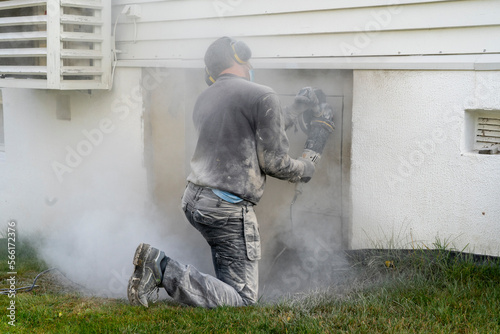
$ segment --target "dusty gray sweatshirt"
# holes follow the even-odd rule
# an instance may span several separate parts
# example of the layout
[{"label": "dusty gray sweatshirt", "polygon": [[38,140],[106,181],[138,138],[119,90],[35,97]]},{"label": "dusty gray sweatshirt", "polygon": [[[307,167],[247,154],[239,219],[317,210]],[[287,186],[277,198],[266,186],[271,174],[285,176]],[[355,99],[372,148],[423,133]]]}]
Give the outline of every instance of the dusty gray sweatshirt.
[{"label": "dusty gray sweatshirt", "polygon": [[193,121],[198,134],[198,141],[191,163],[191,173],[187,180],[195,184],[229,192],[255,204],[260,200],[264,190],[266,175],[297,183],[304,172],[304,162],[290,158],[288,154],[289,144],[285,131],[285,117],[276,94],[271,88],[251,82],[243,78],[228,74],[224,74],[211,86],[201,93],[196,102],[193,114]]}]

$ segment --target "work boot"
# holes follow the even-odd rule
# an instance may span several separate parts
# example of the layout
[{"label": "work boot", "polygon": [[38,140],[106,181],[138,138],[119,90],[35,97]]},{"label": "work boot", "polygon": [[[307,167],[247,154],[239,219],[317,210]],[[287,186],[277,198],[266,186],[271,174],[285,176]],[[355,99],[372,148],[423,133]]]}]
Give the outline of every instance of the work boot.
[{"label": "work boot", "polygon": [[154,291],[158,292],[163,276],[160,263],[165,257],[164,252],[152,247],[148,244],[141,243],[137,248],[134,256],[133,263],[136,266],[134,272],[129,281],[127,293],[128,293],[128,299],[132,305],[142,305],[148,308],[148,298]]}]

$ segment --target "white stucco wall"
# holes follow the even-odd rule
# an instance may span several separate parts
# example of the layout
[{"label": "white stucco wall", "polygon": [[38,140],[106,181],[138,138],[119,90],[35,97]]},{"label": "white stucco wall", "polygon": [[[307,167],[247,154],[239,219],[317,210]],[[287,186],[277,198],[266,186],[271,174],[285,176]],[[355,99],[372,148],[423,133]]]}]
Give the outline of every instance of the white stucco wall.
[{"label": "white stucco wall", "polygon": [[363,248],[376,246],[391,247],[433,247],[433,243],[439,240],[450,248],[500,256],[500,155],[479,155],[467,152],[465,110],[474,109],[487,109],[500,110],[500,72],[459,71],[366,71],[354,71],[352,154],[352,248]]},{"label": "white stucco wall", "polygon": [[[0,181],[2,209],[0,213],[0,220],[17,219],[20,226],[52,226],[66,214],[76,217],[90,210],[99,210],[105,208],[118,208],[122,211],[132,211],[143,210],[147,192],[145,179],[146,173],[143,162],[142,99],[139,85],[141,72],[137,69],[121,69],[117,74],[113,91],[95,91],[90,94],[84,91],[63,92],[57,91],[17,89],[3,89],[5,136],[5,161],[0,161]],[[57,102],[61,97],[70,103],[71,120],[61,120],[56,117]]]},{"label": "white stucco wall", "polygon": [[[153,198],[154,177],[151,173],[152,142],[147,137],[152,128],[147,117],[150,94],[170,78],[162,68],[117,68],[112,91],[68,91],[59,91],[16,89],[3,89],[5,125],[5,159],[0,161],[0,221],[4,224],[0,228],[5,232],[7,220],[17,220],[18,237],[30,236],[29,242],[40,241],[39,253],[50,267],[56,267],[72,280],[100,295],[126,297],[127,284],[133,270],[132,259],[135,249],[140,242],[146,242],[161,248],[174,258],[183,259],[180,255],[189,256],[192,241],[179,238],[182,228],[193,228],[183,220],[179,220],[181,227],[172,228],[178,221],[170,216],[159,213]],[[58,101],[69,101],[71,120],[57,119]],[[179,200],[182,190],[171,194],[176,203],[159,203],[182,213]],[[174,174],[179,164],[176,159],[172,166],[167,163],[160,167]],[[159,114],[163,111],[160,103]]]}]

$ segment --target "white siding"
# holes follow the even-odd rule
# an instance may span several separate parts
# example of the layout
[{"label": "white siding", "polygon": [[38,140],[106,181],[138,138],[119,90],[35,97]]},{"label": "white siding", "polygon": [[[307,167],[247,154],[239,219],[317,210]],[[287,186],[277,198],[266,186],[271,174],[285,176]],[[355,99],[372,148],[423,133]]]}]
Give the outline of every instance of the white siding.
[{"label": "white siding", "polygon": [[[457,54],[475,58],[464,58],[468,64],[480,61],[479,55],[493,55],[493,63],[499,63],[500,43],[500,0],[447,1],[437,0],[387,1],[379,0],[349,1],[289,1],[283,0],[267,1],[221,0],[199,1],[190,0],[176,1],[141,1],[115,0],[113,4],[114,18],[117,22],[117,47],[120,51],[119,59],[125,61],[166,61],[200,65],[200,60],[210,42],[221,36],[227,35],[246,41],[251,47],[257,62],[271,63],[279,59],[290,58],[302,64],[320,59],[322,63],[340,63],[351,62],[351,68],[366,68],[358,62],[368,56],[375,61],[381,57],[398,57],[406,60],[424,56],[436,56],[431,63],[454,62]],[[140,5],[140,18],[134,20],[121,13],[125,5],[133,3]],[[399,62],[393,58],[386,62],[390,69],[390,63]]]},{"label": "white siding", "polygon": [[109,1],[99,0],[88,1],[72,0],[13,0],[0,2],[0,72],[0,87],[38,88],[68,90],[77,89],[109,89],[111,74],[111,6]]}]

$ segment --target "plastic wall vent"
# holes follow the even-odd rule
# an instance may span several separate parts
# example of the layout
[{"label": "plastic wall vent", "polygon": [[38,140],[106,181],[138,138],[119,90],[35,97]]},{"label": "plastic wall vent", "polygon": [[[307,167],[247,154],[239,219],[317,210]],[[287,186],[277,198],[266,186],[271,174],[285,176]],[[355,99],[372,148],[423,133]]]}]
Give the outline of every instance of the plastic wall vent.
[{"label": "plastic wall vent", "polygon": [[500,116],[494,117],[490,117],[480,116],[477,118],[476,139],[476,148],[480,154],[495,154],[499,153],[500,147]]},{"label": "plastic wall vent", "polygon": [[111,70],[111,0],[11,0],[9,1],[0,1],[0,87],[12,87],[68,90],[75,89],[106,89],[110,87]]}]

